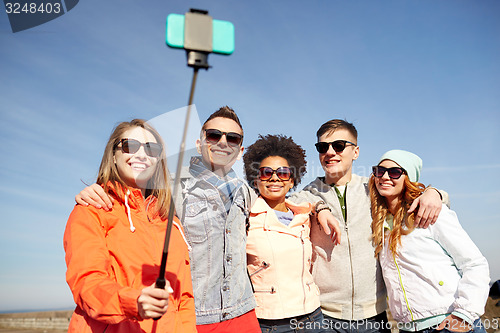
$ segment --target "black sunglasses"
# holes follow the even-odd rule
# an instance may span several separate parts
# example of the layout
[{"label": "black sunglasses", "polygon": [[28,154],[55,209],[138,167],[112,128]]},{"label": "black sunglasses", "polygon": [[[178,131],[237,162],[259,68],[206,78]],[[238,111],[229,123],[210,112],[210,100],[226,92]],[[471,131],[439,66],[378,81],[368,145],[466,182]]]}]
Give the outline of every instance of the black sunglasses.
[{"label": "black sunglasses", "polygon": [[275,170],[269,167],[262,167],[260,168],[259,169],[259,179],[262,181],[266,181],[271,179],[274,173],[275,173],[278,178],[282,181],[286,181],[290,180],[291,176],[291,171],[289,167],[280,167],[276,169]]},{"label": "black sunglasses", "polygon": [[[142,143],[137,140],[133,139],[123,138],[117,143],[115,148],[119,148],[125,153],[134,154],[142,147],[144,147],[145,152],[148,156],[156,158],[159,157],[162,151],[162,147],[160,143],[150,142]],[[118,145],[121,144],[121,146]]]},{"label": "black sunglasses", "polygon": [[225,134],[227,143],[231,146],[240,146],[242,141],[243,137],[242,135],[234,132],[223,132],[219,130],[215,129],[205,129],[205,136],[207,141],[211,144],[217,144],[221,139],[224,134]]},{"label": "black sunglasses", "polygon": [[387,171],[389,178],[394,179],[399,179],[405,171],[403,169],[399,167],[395,167],[387,168],[380,166],[373,166],[372,169],[374,177],[381,178]]},{"label": "black sunglasses", "polygon": [[356,146],[356,144],[352,142],[345,140],[336,140],[332,142],[318,142],[315,144],[317,151],[321,154],[326,154],[330,146],[331,145],[333,149],[336,153],[340,153],[344,151],[346,145],[351,145]]}]

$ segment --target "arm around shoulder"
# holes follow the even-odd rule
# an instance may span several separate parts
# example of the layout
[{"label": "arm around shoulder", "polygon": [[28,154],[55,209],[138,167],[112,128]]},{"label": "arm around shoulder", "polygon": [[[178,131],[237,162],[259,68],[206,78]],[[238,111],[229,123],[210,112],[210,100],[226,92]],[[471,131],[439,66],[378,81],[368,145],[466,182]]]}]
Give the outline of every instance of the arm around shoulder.
[{"label": "arm around shoulder", "polygon": [[419,197],[414,200],[409,209],[408,212],[409,213],[415,212],[415,226],[419,228],[426,228],[430,225],[434,224],[437,220],[441,210],[443,197],[440,191],[432,187],[428,187]]},{"label": "arm around shoulder", "polygon": [[308,189],[309,186],[311,186],[310,184],[303,189],[302,190],[293,192],[289,197],[290,200],[295,203],[298,204],[305,202],[308,202],[313,204],[313,205],[317,203],[318,201],[322,200],[321,197],[315,195],[311,193]]},{"label": "arm around shoulder", "polygon": [[428,190],[435,190],[439,195],[441,199],[441,202],[447,206],[449,208],[451,208],[450,203],[449,195],[446,191],[429,186],[426,189],[424,192]]},{"label": "arm around shoulder", "polygon": [[84,206],[90,205],[96,208],[102,208],[107,211],[112,208],[113,204],[113,199],[104,191],[103,187],[96,183],[95,183],[88,186],[75,196],[75,200],[77,204]]}]

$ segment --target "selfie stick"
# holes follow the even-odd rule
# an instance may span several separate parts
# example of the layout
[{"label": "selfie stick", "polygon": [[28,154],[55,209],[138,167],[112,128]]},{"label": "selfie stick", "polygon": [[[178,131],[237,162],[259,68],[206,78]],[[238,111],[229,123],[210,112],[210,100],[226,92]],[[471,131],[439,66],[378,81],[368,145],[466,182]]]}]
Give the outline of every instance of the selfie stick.
[{"label": "selfie stick", "polygon": [[[234,51],[234,27],[231,22],[214,20],[208,15],[208,11],[195,9],[190,9],[190,11],[184,15],[170,14],[167,18],[167,33],[166,42],[168,46],[176,48],[182,48],[186,50],[187,60],[187,65],[194,69],[185,122],[184,130],[180,146],[176,172],[174,182],[173,195],[171,196],[166,233],[159,275],[156,281],[156,288],[164,289],[166,284],[165,276],[166,264],[168,256],[169,244],[175,209],[174,201],[177,197],[178,188],[180,184],[180,176],[185,149],[185,144],[196,82],[199,69],[202,68],[208,70],[209,66],[208,61],[208,54],[212,52],[229,55]],[[183,31],[183,36],[178,35]]]},{"label": "selfie stick", "polygon": [[165,238],[159,275],[156,281],[156,288],[164,289],[166,284],[165,275],[166,266],[171,232],[175,208],[174,200],[177,196],[177,192],[180,182],[180,175],[185,148],[185,143],[189,122],[194,91],[199,68],[195,67],[194,69],[189,100],[188,105],[183,135],[181,143],[174,183],[173,196],[171,194],[166,234],[165,233]]}]

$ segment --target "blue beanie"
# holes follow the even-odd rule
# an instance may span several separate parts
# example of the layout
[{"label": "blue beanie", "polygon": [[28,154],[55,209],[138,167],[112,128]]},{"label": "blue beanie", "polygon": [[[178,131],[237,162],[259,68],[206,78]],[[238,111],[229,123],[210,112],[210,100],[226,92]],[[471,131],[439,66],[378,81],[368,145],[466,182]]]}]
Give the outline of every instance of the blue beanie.
[{"label": "blue beanie", "polygon": [[392,160],[405,170],[408,176],[410,181],[415,182],[419,180],[420,173],[422,168],[422,159],[417,155],[407,151],[401,150],[390,150],[384,154],[380,159],[378,165],[384,160]]}]

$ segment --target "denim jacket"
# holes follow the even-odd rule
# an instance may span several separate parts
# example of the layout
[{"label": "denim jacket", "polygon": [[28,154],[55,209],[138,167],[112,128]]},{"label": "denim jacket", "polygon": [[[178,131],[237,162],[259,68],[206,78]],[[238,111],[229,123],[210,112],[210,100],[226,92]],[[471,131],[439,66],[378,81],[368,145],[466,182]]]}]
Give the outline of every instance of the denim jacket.
[{"label": "denim jacket", "polygon": [[[246,222],[250,206],[250,194],[249,189],[243,181],[238,180],[234,195],[233,204],[227,213],[218,190],[206,178],[214,175],[208,170],[195,177],[191,167],[189,173],[181,179],[182,189],[182,195],[176,202],[177,212],[183,225],[187,240],[192,248],[190,252],[191,266],[191,272],[193,284],[197,325],[216,323],[235,318],[252,310],[256,307],[250,282],[246,268]],[[192,164],[196,161],[194,157]]]}]

